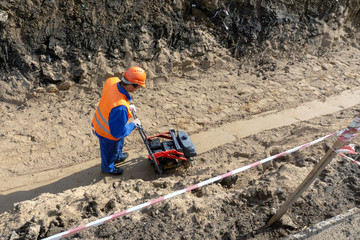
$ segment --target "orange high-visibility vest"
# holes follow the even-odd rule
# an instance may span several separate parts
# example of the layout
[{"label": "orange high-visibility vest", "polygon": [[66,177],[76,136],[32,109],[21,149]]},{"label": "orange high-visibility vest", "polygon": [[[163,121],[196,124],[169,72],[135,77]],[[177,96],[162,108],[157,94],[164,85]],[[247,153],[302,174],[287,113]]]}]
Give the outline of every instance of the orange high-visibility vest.
[{"label": "orange high-visibility vest", "polygon": [[111,140],[121,140],[111,135],[110,131],[109,120],[109,116],[112,109],[117,106],[122,105],[126,106],[128,111],[128,118],[131,118],[132,116],[130,109],[130,104],[127,98],[124,94],[120,93],[117,86],[117,83],[120,82],[120,79],[116,77],[112,77],[107,79],[105,83],[100,101],[92,121],[92,124],[96,133],[101,136]]}]

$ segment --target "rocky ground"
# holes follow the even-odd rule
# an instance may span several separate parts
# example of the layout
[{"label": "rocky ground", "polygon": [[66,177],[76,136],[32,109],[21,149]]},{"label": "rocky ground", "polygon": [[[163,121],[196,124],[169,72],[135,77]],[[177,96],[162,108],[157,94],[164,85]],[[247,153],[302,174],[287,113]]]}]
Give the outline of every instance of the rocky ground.
[{"label": "rocky ground", "polygon": [[[344,128],[359,114],[360,66],[359,4],[355,1],[189,1],[65,1],[29,1],[18,4],[14,1],[0,1],[0,70],[0,109],[1,115],[0,188],[0,239],[38,239],[53,235],[167,194],[313,140]],[[269,228],[265,225],[321,158],[333,140],[329,140],[273,161],[269,165],[250,169],[237,175],[230,184],[215,183],[94,228],[82,231],[71,237],[89,239],[280,239],[359,205],[359,166],[350,161],[336,157],[319,177],[295,203],[281,220]],[[154,173],[146,158],[147,154],[139,135],[135,130],[127,139],[125,147],[131,157],[123,164],[124,176],[114,177],[101,173],[99,147],[90,125],[106,76],[119,74],[132,65],[143,66],[148,74],[147,87],[133,95],[133,100],[145,130],[152,135],[171,129],[182,130],[190,134],[198,151],[195,165],[159,176]],[[352,141],[360,152],[359,137]],[[349,231],[349,238],[357,238]]]}]

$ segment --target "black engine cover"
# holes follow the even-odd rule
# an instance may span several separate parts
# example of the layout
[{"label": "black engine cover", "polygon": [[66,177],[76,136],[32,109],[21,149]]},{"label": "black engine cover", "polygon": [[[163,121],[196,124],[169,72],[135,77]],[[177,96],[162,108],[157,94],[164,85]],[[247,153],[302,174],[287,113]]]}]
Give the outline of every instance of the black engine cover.
[{"label": "black engine cover", "polygon": [[183,152],[185,157],[188,158],[196,156],[197,154],[195,147],[189,136],[186,132],[180,131],[179,130],[176,137],[176,135],[175,130],[170,130],[171,137],[171,141],[167,141],[161,142],[160,139],[153,139],[148,142],[150,149],[155,153],[163,151],[167,151],[173,149],[174,149],[180,152]]},{"label": "black engine cover", "polygon": [[187,133],[182,131],[178,131],[178,134],[177,139],[182,149],[185,156],[188,157],[193,157],[197,155],[197,153],[194,145],[192,141]]}]

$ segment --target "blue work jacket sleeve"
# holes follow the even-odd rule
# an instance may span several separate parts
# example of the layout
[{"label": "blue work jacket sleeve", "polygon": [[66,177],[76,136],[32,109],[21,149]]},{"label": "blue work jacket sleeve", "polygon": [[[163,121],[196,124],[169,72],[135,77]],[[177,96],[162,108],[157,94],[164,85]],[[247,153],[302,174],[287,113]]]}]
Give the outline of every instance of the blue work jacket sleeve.
[{"label": "blue work jacket sleeve", "polygon": [[112,109],[110,113],[109,120],[110,131],[112,136],[116,138],[122,138],[127,136],[135,129],[136,125],[135,123],[127,123],[128,121],[128,112],[126,106],[121,105]]}]

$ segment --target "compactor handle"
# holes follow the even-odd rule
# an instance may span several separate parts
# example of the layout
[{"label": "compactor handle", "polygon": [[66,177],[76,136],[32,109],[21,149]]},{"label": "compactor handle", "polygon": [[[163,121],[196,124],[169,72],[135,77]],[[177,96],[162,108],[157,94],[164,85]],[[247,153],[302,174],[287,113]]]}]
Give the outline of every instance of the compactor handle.
[{"label": "compactor handle", "polygon": [[[156,171],[160,174],[164,173],[161,171],[159,164],[157,162],[156,158],[155,158],[151,149],[148,142],[147,136],[142,126],[142,125],[135,124],[145,145],[152,160],[153,161],[156,168]],[[135,119],[137,119],[138,118],[135,112],[133,111],[132,110],[132,114],[134,118]]]}]

